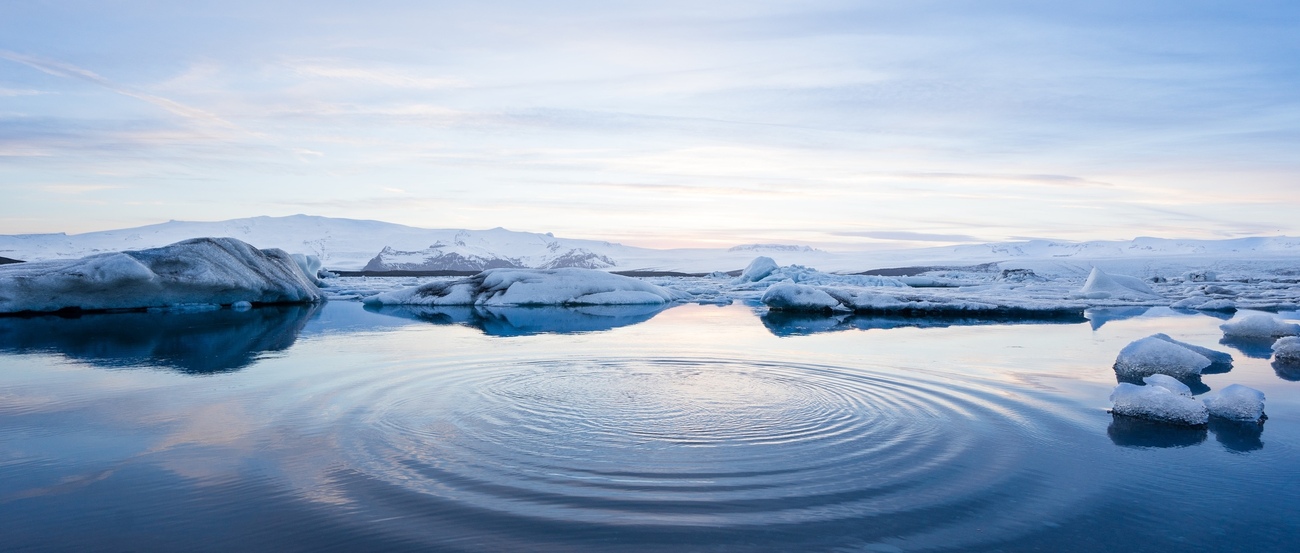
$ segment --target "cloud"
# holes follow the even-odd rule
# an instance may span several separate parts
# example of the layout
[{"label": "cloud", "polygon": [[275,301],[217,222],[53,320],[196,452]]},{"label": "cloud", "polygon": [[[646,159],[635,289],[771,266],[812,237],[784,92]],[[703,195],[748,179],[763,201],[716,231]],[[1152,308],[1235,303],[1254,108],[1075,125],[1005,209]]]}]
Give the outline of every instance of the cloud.
[{"label": "cloud", "polygon": [[145,93],[113,82],[93,72],[67,63],[25,55],[6,50],[0,50],[0,58],[6,59],[25,65],[54,76],[77,79],[95,84],[122,95],[147,102],[176,115],[195,120],[213,124],[230,129],[238,129],[236,125],[202,109],[196,108],[162,97]]}]

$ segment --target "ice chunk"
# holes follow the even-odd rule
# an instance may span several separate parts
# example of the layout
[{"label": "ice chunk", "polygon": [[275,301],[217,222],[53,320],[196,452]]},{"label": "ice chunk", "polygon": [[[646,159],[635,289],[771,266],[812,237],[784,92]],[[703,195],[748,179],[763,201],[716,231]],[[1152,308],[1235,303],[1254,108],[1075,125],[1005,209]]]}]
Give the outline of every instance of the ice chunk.
[{"label": "ice chunk", "polygon": [[737,280],[741,282],[756,282],[768,277],[771,273],[779,268],[777,264],[772,258],[764,256],[759,256],[752,261],[742,272]]},{"label": "ice chunk", "polygon": [[1193,296],[1173,303],[1169,306],[1174,309],[1188,309],[1204,311],[1232,311],[1237,309],[1236,302],[1230,299],[1222,298],[1212,298],[1204,296]]},{"label": "ice chunk", "polygon": [[364,300],[369,304],[392,305],[487,305],[491,306],[530,305],[616,305],[661,304],[688,298],[686,293],[671,290],[633,278],[591,269],[564,268],[560,269],[491,269],[474,276],[450,281],[438,281],[410,288],[378,294]]},{"label": "ice chunk", "polygon": [[1211,415],[1227,419],[1241,421],[1258,421],[1264,414],[1264,405],[1265,395],[1260,391],[1241,385],[1233,384],[1226,387],[1213,396],[1203,398],[1203,402]]},{"label": "ice chunk", "polygon": [[794,311],[820,311],[841,310],[845,309],[840,301],[825,290],[800,284],[784,283],[770,286],[760,300],[772,309]]},{"label": "ice chunk", "polygon": [[1151,336],[1133,342],[1121,350],[1114,365],[1115,372],[1121,379],[1137,379],[1156,374],[1163,374],[1178,378],[1184,378],[1199,375],[1203,369],[1211,365],[1211,360],[1205,356],[1179,344],[1164,340],[1155,336]]},{"label": "ice chunk", "polygon": [[1257,313],[1235,320],[1220,325],[1220,329],[1224,332],[1225,336],[1241,338],[1270,338],[1300,335],[1300,325],[1282,322],[1269,314]]},{"label": "ice chunk", "polygon": [[1276,362],[1287,364],[1300,365],[1300,337],[1292,336],[1279,338],[1272,346],[1273,357]]},{"label": "ice chunk", "polygon": [[1191,271],[1183,273],[1182,277],[1185,281],[1192,282],[1212,282],[1217,281],[1217,275],[1214,271],[1208,270],[1200,270],[1198,271]]},{"label": "ice chunk", "polygon": [[1176,424],[1191,425],[1205,424],[1208,420],[1208,410],[1205,404],[1193,398],[1178,394],[1162,386],[1143,386],[1127,383],[1120,383],[1109,397],[1113,404],[1112,412],[1116,414]]},{"label": "ice chunk", "polygon": [[1181,396],[1192,397],[1192,392],[1189,387],[1176,379],[1170,376],[1162,374],[1155,374],[1143,378],[1142,381],[1149,386],[1156,386],[1161,387]]},{"label": "ice chunk", "polygon": [[1199,346],[1176,340],[1161,332],[1150,337],[1158,339],[1181,346],[1204,356],[1211,361],[1212,364],[1230,367],[1233,362],[1233,358],[1231,354]]},{"label": "ice chunk", "polygon": [[154,249],[98,254],[75,260],[36,262],[0,266],[0,312],[44,312],[72,308],[90,310],[164,308],[197,304],[228,305],[243,301],[254,303],[291,303],[320,301],[322,293],[287,253],[278,249],[260,250],[234,238],[197,238]]},{"label": "ice chunk", "polygon": [[302,254],[291,254],[291,257],[305,275],[315,284],[319,285],[319,275],[322,265],[319,256]]},{"label": "ice chunk", "polygon": [[1144,282],[1136,277],[1121,275],[1110,275],[1094,267],[1082,288],[1077,292],[1076,296],[1091,299],[1105,299],[1109,298],[1124,299],[1151,299],[1161,297]]}]

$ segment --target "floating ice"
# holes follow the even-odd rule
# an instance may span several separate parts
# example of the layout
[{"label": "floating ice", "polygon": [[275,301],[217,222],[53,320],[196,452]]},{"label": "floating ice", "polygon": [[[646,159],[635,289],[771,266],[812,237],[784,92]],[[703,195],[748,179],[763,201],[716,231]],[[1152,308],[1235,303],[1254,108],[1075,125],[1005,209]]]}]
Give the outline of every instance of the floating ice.
[{"label": "floating ice", "polygon": [[1089,275],[1082,288],[1076,293],[1077,297],[1092,299],[1145,299],[1160,298],[1159,294],[1155,292],[1143,281],[1135,277],[1123,275],[1110,275],[1094,267]]},{"label": "floating ice", "polygon": [[1176,424],[1191,425],[1200,425],[1207,423],[1209,413],[1205,404],[1195,399],[1170,390],[1160,385],[1144,386],[1121,382],[1114,390],[1110,397],[1113,404],[1112,412],[1116,414]]},{"label": "floating ice", "polygon": [[772,258],[764,256],[759,256],[754,259],[742,272],[737,280],[741,282],[754,282],[759,281],[767,277],[779,268],[777,264]]},{"label": "floating ice", "polygon": [[1272,346],[1273,356],[1275,361],[1286,364],[1300,365],[1300,337],[1292,336],[1279,338]]},{"label": "floating ice", "polygon": [[1211,360],[1205,356],[1165,337],[1151,336],[1133,342],[1121,350],[1114,365],[1115,372],[1121,379],[1137,379],[1156,374],[1162,374],[1177,378],[1184,378],[1199,375],[1203,369],[1211,365]]},{"label": "floating ice", "polygon": [[687,294],[671,290],[633,278],[591,269],[565,268],[561,269],[492,269],[471,277],[448,281],[437,281],[414,287],[375,295],[364,300],[369,304],[392,305],[488,305],[497,306],[520,305],[615,305],[660,304],[688,298]]},{"label": "floating ice", "polygon": [[825,290],[805,285],[789,283],[781,283],[769,287],[760,300],[772,309],[794,311],[817,311],[846,310],[840,300],[835,298]]},{"label": "floating ice", "polygon": [[1283,322],[1268,314],[1259,313],[1249,315],[1240,319],[1221,324],[1220,329],[1224,332],[1225,336],[1241,338],[1270,338],[1300,335],[1300,325]]},{"label": "floating ice", "polygon": [[1214,298],[1203,296],[1194,296],[1172,303],[1170,307],[1176,309],[1188,309],[1206,311],[1231,311],[1236,310],[1237,306],[1234,300],[1223,298]]},{"label": "floating ice", "polygon": [[1143,378],[1142,381],[1149,386],[1156,386],[1164,388],[1180,396],[1191,397],[1192,393],[1190,387],[1170,376],[1162,374],[1155,374]]},{"label": "floating ice", "polygon": [[320,286],[319,276],[322,266],[321,262],[318,256],[314,255],[300,254],[291,254],[291,257],[305,275],[316,285]]},{"label": "floating ice", "polygon": [[1260,391],[1241,385],[1233,384],[1226,387],[1213,396],[1203,398],[1203,402],[1212,416],[1239,421],[1257,421],[1261,419],[1264,413],[1264,405],[1265,395]]},{"label": "floating ice", "polygon": [[1233,362],[1233,358],[1231,354],[1199,346],[1176,340],[1163,333],[1159,333],[1151,336],[1152,337],[1183,347],[1199,354],[1210,360],[1213,365],[1230,366]]},{"label": "floating ice", "polygon": [[279,249],[260,250],[234,238],[197,238],[154,249],[98,254],[75,260],[36,262],[0,266],[0,312],[45,312],[71,308],[89,310],[167,308],[191,305],[230,305],[238,302],[265,303],[315,302],[321,300],[321,293],[290,255]]}]

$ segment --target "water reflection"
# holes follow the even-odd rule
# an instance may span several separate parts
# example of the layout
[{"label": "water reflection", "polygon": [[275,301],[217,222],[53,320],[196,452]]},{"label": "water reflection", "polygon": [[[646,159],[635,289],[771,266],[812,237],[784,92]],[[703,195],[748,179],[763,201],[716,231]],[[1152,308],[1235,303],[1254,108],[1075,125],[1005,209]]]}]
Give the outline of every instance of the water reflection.
[{"label": "water reflection", "polygon": [[1112,414],[1112,421],[1107,430],[1108,435],[1114,444],[1122,447],[1159,448],[1187,447],[1197,445],[1205,441],[1207,437],[1207,426],[1190,426],[1170,424],[1117,414]]},{"label": "water reflection", "polygon": [[1284,361],[1274,360],[1271,365],[1276,375],[1283,380],[1292,381],[1300,381],[1300,363],[1289,363]]},{"label": "water reflection", "polygon": [[1274,338],[1256,338],[1234,337],[1225,336],[1224,338],[1220,339],[1219,343],[1235,349],[1239,351],[1250,358],[1261,359],[1269,359],[1272,355],[1272,346],[1275,340]]},{"label": "water reflection", "polygon": [[795,336],[852,330],[879,330],[899,328],[944,328],[956,326],[1052,324],[1076,324],[1088,322],[1083,315],[1071,313],[1036,316],[1014,315],[992,315],[976,317],[938,316],[896,316],[874,315],[822,315],[806,313],[781,311],[768,311],[760,316],[765,327],[773,334],[779,336]]},{"label": "water reflection", "polygon": [[1136,307],[1116,307],[1094,308],[1087,309],[1084,316],[1087,318],[1093,331],[1098,330],[1103,327],[1106,323],[1140,317],[1153,308],[1146,306],[1138,306]]},{"label": "water reflection", "polygon": [[247,311],[222,310],[188,313],[147,313],[143,312],[0,318],[0,352],[17,354],[34,353],[56,353],[75,360],[106,368],[139,367],[160,367],[191,374],[205,374],[235,371],[252,364],[262,352],[285,350],[292,346],[306,322],[320,309],[320,305],[263,306]]},{"label": "water reflection", "polygon": [[1208,430],[1214,434],[1216,440],[1228,450],[1238,452],[1247,452],[1262,449],[1263,445],[1261,438],[1265,421],[1236,421],[1215,417],[1211,417],[1208,423]]},{"label": "water reflection", "polygon": [[437,307],[415,306],[377,306],[365,305],[366,311],[441,325],[460,325],[472,327],[492,336],[523,336],[547,333],[564,334],[606,331],[647,321],[665,309],[667,305],[628,305],[553,307],[441,306]]}]

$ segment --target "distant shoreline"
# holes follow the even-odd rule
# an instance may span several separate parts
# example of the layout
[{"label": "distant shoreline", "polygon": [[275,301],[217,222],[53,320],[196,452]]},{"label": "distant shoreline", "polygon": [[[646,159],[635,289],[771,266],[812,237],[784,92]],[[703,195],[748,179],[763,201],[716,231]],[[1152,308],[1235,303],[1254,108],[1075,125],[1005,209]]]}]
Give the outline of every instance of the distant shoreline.
[{"label": "distant shoreline", "polygon": [[[478,275],[481,271],[435,270],[397,270],[373,271],[362,270],[358,271],[326,270],[340,277],[457,277]],[[654,277],[703,277],[712,273],[693,273],[669,271],[614,271],[611,273],[623,276],[643,278]],[[728,276],[739,276],[741,270],[725,271]]]}]

